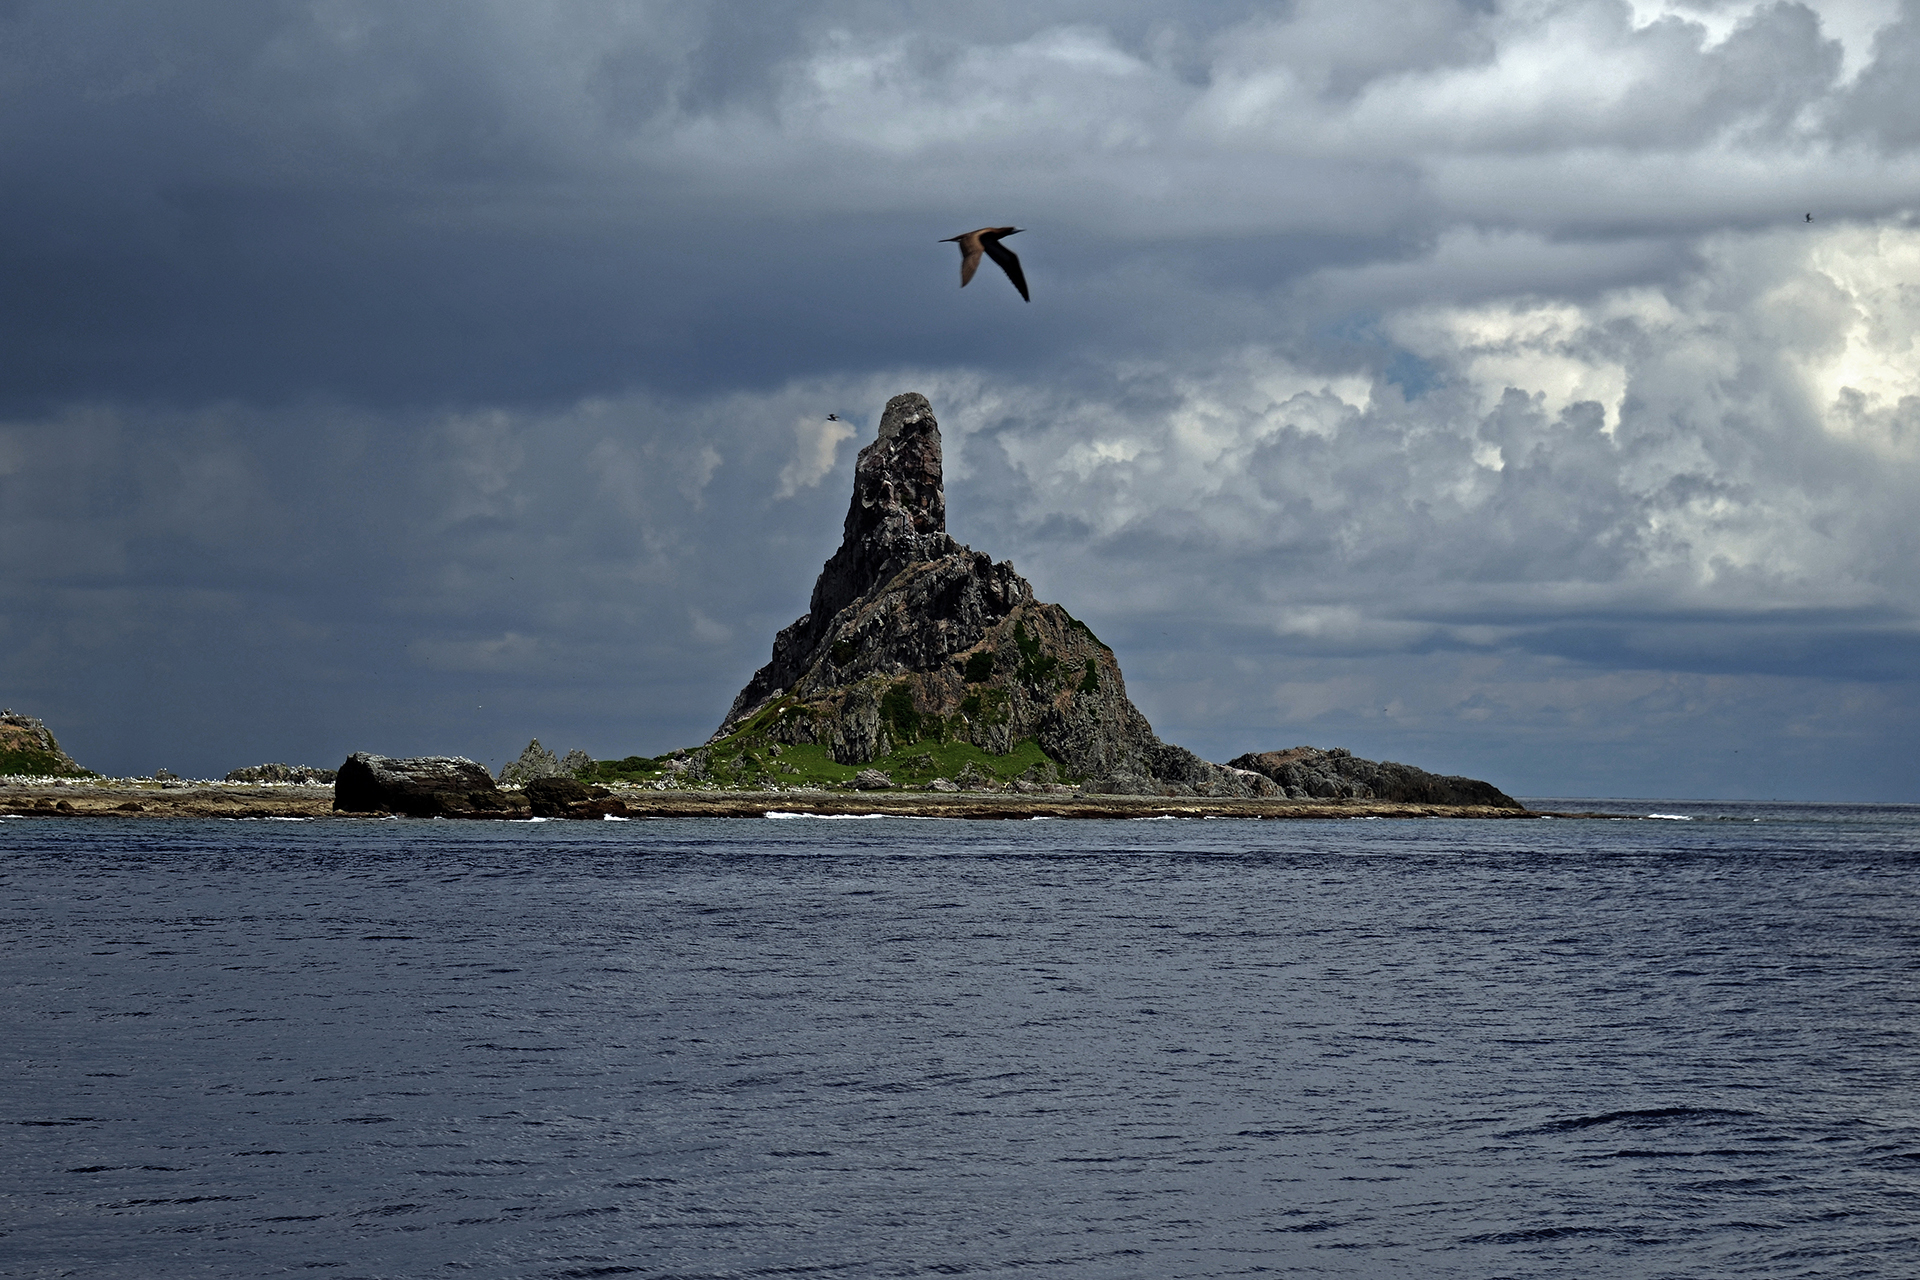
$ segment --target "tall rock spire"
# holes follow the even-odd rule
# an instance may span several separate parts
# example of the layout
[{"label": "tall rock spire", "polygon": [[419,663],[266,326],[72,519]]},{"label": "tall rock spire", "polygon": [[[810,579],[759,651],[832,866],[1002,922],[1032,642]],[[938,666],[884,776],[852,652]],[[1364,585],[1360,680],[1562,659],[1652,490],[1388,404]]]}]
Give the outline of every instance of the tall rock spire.
[{"label": "tall rock spire", "polygon": [[808,615],[823,628],[839,611],[911,563],[938,558],[956,549],[946,532],[941,435],[929,401],[921,394],[909,392],[891,398],[883,412],[877,439],[861,450],[856,464],[854,492],[845,521],[842,546],[826,564],[813,592]]},{"label": "tall rock spire", "polygon": [[946,533],[941,437],[930,403],[923,394],[911,392],[892,397],[884,409],[877,439],[861,450],[856,463],[854,492],[844,524],[843,543],[825,565],[813,589],[808,612],[776,636],[770,662],[758,671],[736,698],[717,736],[721,736],[764,704],[793,687],[810,669],[818,666],[840,615],[914,562],[949,556],[959,548]]},{"label": "tall rock spire", "polygon": [[1031,738],[1067,777],[1102,781],[1105,789],[1157,791],[1202,788],[1213,794],[1252,794],[1274,785],[1255,773],[1224,769],[1159,740],[1128,698],[1115,655],[1061,606],[1038,602],[1013,566],[955,543],[946,533],[940,433],[926,397],[910,392],[888,401],[876,440],[860,452],[841,546],[823,567],[807,613],[776,636],[771,657],[739,694],[713,740],[738,736],[737,744],[807,743],[825,746],[840,763],[866,763],[922,739],[959,740],[998,755]]}]

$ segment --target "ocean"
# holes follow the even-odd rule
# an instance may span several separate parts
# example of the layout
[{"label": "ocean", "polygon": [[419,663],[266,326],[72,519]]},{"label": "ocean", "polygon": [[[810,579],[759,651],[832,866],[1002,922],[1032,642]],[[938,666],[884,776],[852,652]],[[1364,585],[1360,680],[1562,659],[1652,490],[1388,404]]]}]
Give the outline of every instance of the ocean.
[{"label": "ocean", "polygon": [[538,823],[9,819],[1,823],[0,1274],[26,1277],[1039,1277],[1826,1277],[1920,1275],[1920,807],[1620,802],[1634,820],[973,822],[803,819]]}]

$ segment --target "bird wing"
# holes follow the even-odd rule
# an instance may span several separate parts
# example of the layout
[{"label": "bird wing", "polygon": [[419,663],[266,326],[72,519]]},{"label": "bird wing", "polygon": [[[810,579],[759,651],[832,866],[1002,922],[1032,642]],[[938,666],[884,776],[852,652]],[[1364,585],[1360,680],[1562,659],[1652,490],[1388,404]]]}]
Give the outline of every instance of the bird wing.
[{"label": "bird wing", "polygon": [[958,238],[962,258],[960,275],[961,287],[965,287],[972,279],[978,268],[983,252],[982,244],[976,233]]},{"label": "bird wing", "polygon": [[[1018,258],[1012,251],[1000,244],[998,236],[988,235],[980,239],[985,252],[1006,274],[1025,301],[1030,301],[1029,290]],[[973,260],[977,262],[977,254]]]}]

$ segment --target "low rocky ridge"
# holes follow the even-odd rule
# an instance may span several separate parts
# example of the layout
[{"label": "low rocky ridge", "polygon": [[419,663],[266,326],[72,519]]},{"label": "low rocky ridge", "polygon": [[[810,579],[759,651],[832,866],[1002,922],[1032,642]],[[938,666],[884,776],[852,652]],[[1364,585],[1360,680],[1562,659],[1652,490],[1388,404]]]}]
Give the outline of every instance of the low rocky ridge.
[{"label": "low rocky ridge", "polygon": [[1290,799],[1354,799],[1454,806],[1484,806],[1519,809],[1523,806],[1490,784],[1465,777],[1435,775],[1412,766],[1360,759],[1341,747],[1323,751],[1308,745],[1278,752],[1248,753],[1229,761],[1229,767],[1256,772],[1278,785]]},{"label": "low rocky ridge", "polygon": [[[1490,785],[1308,748],[1244,756],[1223,767],[1161,740],[1129,698],[1115,653],[1060,605],[1040,602],[1012,565],[957,543],[946,533],[941,438],[930,403],[909,392],[888,401],[876,440],[860,452],[841,546],[822,568],[807,613],[777,635],[770,661],[752,677],[705,748],[677,755],[672,767],[683,781],[777,778],[782,747],[822,747],[836,765],[865,766],[920,743],[966,744],[1000,758],[1030,741],[1045,758],[1012,779],[994,778],[992,788],[1038,790],[1072,780],[1087,794],[1238,798],[1375,798],[1427,803],[1521,807]],[[935,790],[984,786],[980,779],[941,777],[925,782]],[[869,790],[891,784],[883,774],[863,770],[850,785]]]},{"label": "low rocky ridge", "polygon": [[232,770],[225,775],[224,781],[231,783],[310,785],[331,785],[335,780],[337,771],[303,765],[293,766],[282,763],[265,763]]},{"label": "low rocky ridge", "polygon": [[1215,765],[1160,739],[1129,699],[1114,652],[1061,606],[1038,601],[1011,565],[957,543],[946,533],[941,439],[926,397],[909,392],[888,401],[876,440],[860,452],[841,547],[822,568],[807,613],[776,636],[771,659],[743,688],[709,745],[741,753],[778,745],[820,745],[841,765],[864,765],[921,740],[964,742],[999,756],[1030,738],[1065,777],[1083,780],[1082,789],[1119,794],[1278,795],[1274,782],[1257,773]]},{"label": "low rocky ridge", "polygon": [[627,806],[603,787],[589,787],[572,778],[550,775],[533,778],[520,791],[502,791],[482,764],[462,757],[393,758],[358,752],[342,764],[334,786],[333,810],[345,814],[387,814],[431,818],[596,818],[627,815]]},{"label": "low rocky ridge", "polygon": [[90,776],[90,771],[86,770],[65,753],[42,721],[37,718],[18,713],[9,708],[0,713],[0,775],[48,777],[67,777]]}]

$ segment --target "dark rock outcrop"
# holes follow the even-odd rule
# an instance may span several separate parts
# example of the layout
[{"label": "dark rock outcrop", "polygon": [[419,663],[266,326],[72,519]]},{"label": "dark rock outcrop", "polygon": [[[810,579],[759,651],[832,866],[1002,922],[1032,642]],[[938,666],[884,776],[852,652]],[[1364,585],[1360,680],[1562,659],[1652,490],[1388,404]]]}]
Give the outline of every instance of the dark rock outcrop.
[{"label": "dark rock outcrop", "polygon": [[41,720],[8,709],[0,713],[0,775],[51,776],[90,776],[89,772],[67,755]]},{"label": "dark rock outcrop", "polygon": [[1320,750],[1307,745],[1283,751],[1245,754],[1231,761],[1228,766],[1260,774],[1284,790],[1289,798],[1346,798],[1461,806],[1486,806],[1518,810],[1524,807],[1488,783],[1464,777],[1435,775],[1412,766],[1391,762],[1375,762],[1355,757],[1344,749]]},{"label": "dark rock outcrop", "polygon": [[958,544],[946,533],[940,434],[929,403],[921,394],[895,396],[884,410],[877,439],[861,451],[841,545],[817,578],[807,613],[776,636],[771,658],[738,695],[713,740],[739,735],[749,742],[820,744],[841,764],[866,764],[920,738],[961,739],[992,753],[1005,753],[1032,737],[1065,777],[1093,780],[1089,788],[1124,794],[1274,795],[1277,787],[1259,773],[1223,768],[1160,740],[1128,698],[1115,654],[1063,607],[1039,602],[1012,566]]},{"label": "dark rock outcrop", "polygon": [[533,817],[567,817],[569,805],[586,802],[592,798],[588,788],[577,780],[555,776],[537,778],[526,784],[525,791]]},{"label": "dark rock outcrop", "polygon": [[517,807],[501,793],[483,765],[462,757],[391,758],[368,753],[355,753],[337,771],[333,809],[347,813],[389,813],[417,817],[475,818],[511,816]]},{"label": "dark rock outcrop", "polygon": [[282,763],[267,763],[231,770],[223,779],[228,782],[267,783],[283,783],[305,785],[327,785],[335,782],[337,771],[320,769],[309,766],[292,766]]},{"label": "dark rock outcrop", "polygon": [[529,782],[524,789],[533,817],[582,819],[626,815],[627,805],[603,787],[590,787],[570,777],[545,777]]}]

